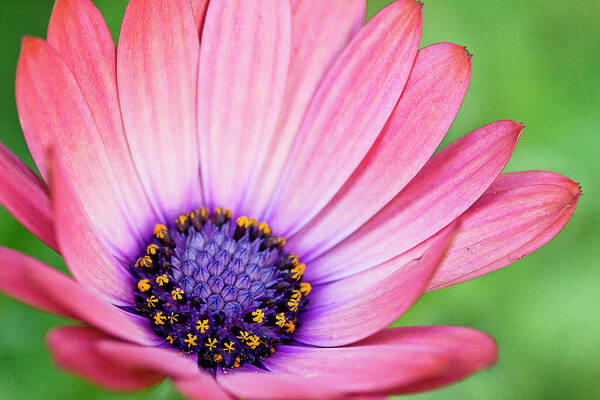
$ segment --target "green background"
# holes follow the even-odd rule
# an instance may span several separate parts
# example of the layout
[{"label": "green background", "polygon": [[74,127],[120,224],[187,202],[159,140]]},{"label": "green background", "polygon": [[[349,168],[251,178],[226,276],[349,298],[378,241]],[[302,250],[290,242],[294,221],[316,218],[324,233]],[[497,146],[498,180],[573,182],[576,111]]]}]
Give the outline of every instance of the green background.
[{"label": "green background", "polygon": [[[564,1],[532,0],[425,0],[422,46],[441,41],[450,41],[466,45],[473,55],[473,76],[465,102],[445,142],[499,118],[526,122],[527,127],[506,170],[544,169],[562,173],[582,183],[584,194],[572,219],[562,233],[544,248],[509,267],[477,280],[425,295],[397,324],[452,324],[469,326],[486,331],[495,337],[499,346],[499,360],[496,366],[443,390],[411,397],[417,399],[475,398],[480,399],[600,399],[600,257],[598,224],[600,217],[599,152],[600,104],[600,3],[596,0]],[[44,344],[44,335],[50,328],[68,322],[27,307],[0,295],[0,399],[181,399],[168,382],[136,395],[109,393],[56,369]],[[0,8],[0,140],[32,166],[18,122],[14,97],[14,81],[21,36],[29,35],[44,37],[52,5],[50,0],[1,0]],[[16,222],[4,209],[0,208],[0,245],[15,248],[60,268],[64,268],[61,259]],[[126,0],[95,0],[116,37]],[[390,1],[369,1],[369,17]]]}]

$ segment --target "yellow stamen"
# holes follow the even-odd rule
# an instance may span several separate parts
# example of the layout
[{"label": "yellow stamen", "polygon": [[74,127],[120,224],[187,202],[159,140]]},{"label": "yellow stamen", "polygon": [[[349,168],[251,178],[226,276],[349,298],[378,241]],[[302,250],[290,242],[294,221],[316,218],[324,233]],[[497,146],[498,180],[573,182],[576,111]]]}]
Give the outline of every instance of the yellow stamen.
[{"label": "yellow stamen", "polygon": [[150,256],[157,255],[159,250],[159,246],[155,244],[151,244],[147,246],[146,253]]},{"label": "yellow stamen", "polygon": [[157,284],[162,287],[165,284],[169,282],[169,279],[167,275],[165,274],[158,276],[155,281],[156,281]]},{"label": "yellow stamen", "polygon": [[285,314],[282,312],[276,316],[276,325],[282,327],[285,325],[286,321]]},{"label": "yellow stamen", "polygon": [[305,264],[298,264],[293,268],[291,269],[292,277],[292,278],[296,280],[300,280],[305,270]]},{"label": "yellow stamen", "polygon": [[164,325],[166,318],[168,318],[163,315],[163,312],[157,312],[153,317],[154,321],[156,325]]},{"label": "yellow stamen", "polygon": [[227,351],[229,353],[233,352],[235,349],[234,343],[233,342],[229,342],[224,344],[225,351]]},{"label": "yellow stamen", "polygon": [[298,310],[298,306],[299,304],[297,300],[291,299],[287,304],[290,309],[292,312],[296,312]]},{"label": "yellow stamen", "polygon": [[166,338],[167,341],[171,344],[175,343],[174,342],[174,337],[172,335],[168,335]]},{"label": "yellow stamen", "polygon": [[264,316],[264,314],[262,310],[260,309],[256,309],[256,310],[252,312],[253,320],[254,322],[259,323],[259,324],[263,322]]},{"label": "yellow stamen", "polygon": [[176,322],[178,322],[178,315],[172,312],[171,312],[168,318],[169,322],[172,324]]},{"label": "yellow stamen", "polygon": [[293,290],[290,298],[293,300],[297,301],[296,302],[300,301],[302,294],[300,290]]},{"label": "yellow stamen", "polygon": [[159,239],[163,239],[167,237],[168,233],[167,227],[165,225],[161,224],[156,224],[154,229],[153,232],[154,236],[155,236]]},{"label": "yellow stamen", "polygon": [[312,288],[310,284],[306,282],[301,282],[303,283],[300,283],[299,289],[304,296],[308,295],[311,292]]},{"label": "yellow stamen", "polygon": [[237,225],[241,227],[242,228],[246,228],[249,226],[249,222],[248,218],[244,216],[239,216],[236,221]]},{"label": "yellow stamen", "polygon": [[207,343],[205,343],[205,346],[209,348],[210,351],[214,351],[213,350],[217,343],[217,339],[212,338],[208,338],[207,341]]},{"label": "yellow stamen", "polygon": [[178,288],[172,290],[171,293],[173,299],[176,300],[181,300],[183,297],[184,292],[182,289]]},{"label": "yellow stamen", "polygon": [[271,234],[271,229],[266,222],[261,222],[258,226],[258,230],[262,231],[265,235],[267,235]]},{"label": "yellow stamen", "polygon": [[200,331],[201,333],[205,333],[209,328],[208,319],[203,319],[205,320],[198,320],[196,324],[196,329]]},{"label": "yellow stamen", "polygon": [[184,342],[189,346],[187,347],[197,346],[196,339],[197,341],[197,336],[192,334],[193,333],[188,333],[187,335],[187,339],[184,340]]},{"label": "yellow stamen", "polygon": [[138,283],[137,287],[141,292],[145,292],[151,288],[150,284],[148,279],[141,279]]},{"label": "yellow stamen", "polygon": [[156,298],[157,297],[153,295],[147,299],[146,300],[149,307],[151,308],[155,307],[156,303],[158,303],[159,300]]},{"label": "yellow stamen", "polygon": [[289,321],[285,324],[286,329],[286,333],[290,333],[290,334],[294,332],[295,330],[295,324],[293,322]]}]

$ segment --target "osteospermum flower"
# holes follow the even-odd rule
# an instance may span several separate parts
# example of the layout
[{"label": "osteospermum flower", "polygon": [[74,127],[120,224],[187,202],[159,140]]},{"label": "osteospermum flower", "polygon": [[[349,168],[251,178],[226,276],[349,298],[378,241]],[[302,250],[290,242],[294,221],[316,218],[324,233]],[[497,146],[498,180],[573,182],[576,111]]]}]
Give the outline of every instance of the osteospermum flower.
[{"label": "osteospermum flower", "polygon": [[74,279],[11,249],[1,249],[1,290],[29,304],[85,323],[53,330],[47,340],[58,364],[105,387],[130,390],[146,387],[168,377],[189,398],[343,398],[423,391],[453,382],[495,362],[495,343],[485,334],[466,328],[444,326],[384,328],[410,307],[422,292],[458,283],[500,268],[546,244],[567,222],[581,193],[577,184],[557,174],[541,171],[501,174],[523,128],[518,122],[498,121],[471,132],[432,156],[459,109],[470,79],[470,56],[463,47],[444,42],[418,50],[422,5],[412,0],[400,0],[385,8],[364,25],[364,1],[256,0],[231,1],[131,0],[126,11],[117,49],[99,12],[89,0],[57,0],[46,40],[25,37],[17,75],[17,105],[25,137],[43,181],[3,146],[0,153],[1,201],[18,220],[64,257]]}]

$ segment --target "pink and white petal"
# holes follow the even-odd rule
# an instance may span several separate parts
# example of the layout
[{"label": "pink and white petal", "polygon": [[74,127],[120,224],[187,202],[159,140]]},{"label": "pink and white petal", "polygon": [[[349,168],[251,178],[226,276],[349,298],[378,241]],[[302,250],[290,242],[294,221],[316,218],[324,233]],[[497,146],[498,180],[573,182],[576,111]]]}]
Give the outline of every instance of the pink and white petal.
[{"label": "pink and white petal", "polygon": [[203,32],[198,83],[198,130],[203,188],[209,206],[223,206],[234,209],[236,214],[245,214],[246,210],[242,206],[247,187],[251,186],[254,177],[269,155],[264,146],[272,140],[284,94],[290,54],[291,34],[291,13],[289,0],[248,0],[244,1],[210,1]]},{"label": "pink and white petal", "polygon": [[54,210],[56,235],[63,256],[67,266],[77,281],[85,287],[102,297],[112,304],[119,305],[131,305],[135,303],[134,293],[135,283],[134,279],[118,260],[110,254],[88,217],[69,180],[67,170],[59,163],[52,165],[50,186],[52,205]]},{"label": "pink and white petal", "polygon": [[448,368],[448,361],[434,349],[423,346],[400,345],[393,343],[387,344],[356,345],[348,347],[328,348],[285,346],[280,346],[275,354],[264,360],[265,366],[275,375],[282,374],[295,377],[297,382],[304,382],[306,387],[322,385],[324,389],[338,393],[340,397],[344,395],[367,393],[379,394],[384,393],[397,393],[404,387],[426,380],[438,377]]},{"label": "pink and white petal", "polygon": [[209,0],[192,0],[191,2],[199,35],[201,36],[209,3]]},{"label": "pink and white petal", "polygon": [[309,106],[293,145],[294,149],[280,178],[265,218],[281,236],[290,236],[316,215],[335,194],[359,164],[383,128],[399,98],[414,62],[421,31],[422,11],[421,4],[411,0],[400,0],[384,8],[360,30],[340,55],[319,86]]},{"label": "pink and white petal", "polygon": [[152,204],[162,217],[169,221],[177,215],[202,203],[200,187],[196,132],[196,97],[199,48],[199,37],[190,0],[130,0],[122,24],[117,53],[117,78],[119,95],[126,135],[135,165]]},{"label": "pink and white petal", "polygon": [[2,278],[0,282],[0,290],[5,293],[31,306],[65,317],[82,321],[120,338],[145,345],[151,345],[156,343],[157,339],[154,333],[144,327],[145,319],[127,313],[101,299],[65,275],[39,261],[13,250],[0,247],[0,274]]},{"label": "pink and white petal", "polygon": [[386,329],[356,345],[359,346],[384,346],[392,345],[410,348],[419,348],[437,354],[446,361],[446,367],[439,375],[421,380],[389,392],[384,390],[382,394],[404,394],[432,390],[465,378],[477,371],[490,366],[496,362],[497,352],[497,347],[494,339],[482,332],[470,328],[450,326],[415,326]]},{"label": "pink and white petal", "polygon": [[173,383],[175,386],[183,395],[192,400],[205,400],[209,399],[220,400],[230,400],[235,399],[221,387],[214,378],[201,373],[198,373],[195,378],[182,378],[174,379]]},{"label": "pink and white petal", "polygon": [[[97,345],[104,341],[116,342],[104,333],[93,328],[80,326],[69,326],[54,329],[47,336],[47,345],[51,349],[55,363],[62,369],[70,371],[99,385],[113,390],[130,391],[142,389],[153,385],[163,380],[165,376],[149,367],[142,365],[130,366],[109,359],[98,351]],[[139,351],[145,351],[140,346]]]},{"label": "pink and white petal", "polygon": [[428,291],[469,280],[496,270],[516,261],[539,248],[553,238],[567,223],[574,211],[581,192],[579,185],[569,179],[558,174],[542,171],[529,171],[501,175],[479,200],[459,218],[460,227],[441,265],[428,286]]},{"label": "pink and white petal", "polygon": [[320,283],[331,281],[360,272],[386,261],[412,248],[437,232],[460,215],[476,201],[499,175],[510,157],[522,130],[522,125],[511,121],[498,121],[473,131],[445,148],[433,157],[428,162],[410,183],[389,203],[378,213],[350,236],[330,250],[307,264],[306,278],[309,282]]},{"label": "pink and white petal", "polygon": [[316,2],[309,0],[292,0],[292,33],[291,56],[284,99],[276,129],[276,134],[266,146],[269,162],[263,165],[258,181],[261,184],[250,187],[246,207],[248,215],[261,216],[272,194],[280,174],[288,158],[289,152],[305,112],[316,89],[328,70],[347,44],[365,23],[366,1],[333,0]]},{"label": "pink and white petal", "polygon": [[300,400],[323,399],[339,399],[339,391],[329,389],[327,382],[320,379],[302,378],[288,374],[282,373],[274,373],[257,368],[251,365],[246,365],[236,370],[225,373],[222,372],[217,374],[217,379],[220,384],[230,392],[241,398],[247,398],[267,400],[285,400],[289,399]]},{"label": "pink and white petal", "polygon": [[294,338],[299,341],[311,345],[327,347],[341,346],[361,340],[384,328],[403,314],[419,298],[438,266],[456,228],[456,224],[452,224],[438,233],[427,247],[399,256],[376,267],[337,281],[314,287],[310,295],[310,301],[302,316],[302,324],[295,333]]},{"label": "pink and white petal", "polygon": [[21,223],[41,240],[58,252],[58,245],[55,238],[53,216],[48,195],[48,189],[45,183],[27,166],[0,142],[0,198],[0,203]]},{"label": "pink and white petal", "polygon": [[133,222],[133,226],[143,233],[147,232],[156,217],[145,194],[132,161],[123,126],[117,88],[116,63],[116,49],[113,39],[101,14],[90,0],[58,0],[54,6],[48,29],[48,41],[59,53],[69,68],[78,84],[90,110],[127,209],[128,214]]},{"label": "pink and white petal", "polygon": [[449,43],[439,43],[425,48],[419,51],[404,91],[389,120],[375,143],[357,169],[332,200],[314,219],[287,242],[301,258],[305,256],[316,257],[343,240],[380,210],[411,181],[431,156],[445,135],[460,107],[469,83],[471,69],[470,56],[464,47]]},{"label": "pink and white petal", "polygon": [[64,165],[74,189],[95,227],[109,246],[111,252],[123,257],[133,254],[139,246],[134,230],[131,226],[117,183],[90,110],[76,80],[58,53],[45,41],[35,38],[24,38],[17,71],[16,88],[17,104],[23,130],[30,150],[42,175],[48,180],[50,163],[47,157],[51,148],[61,149],[55,156],[54,162]]}]

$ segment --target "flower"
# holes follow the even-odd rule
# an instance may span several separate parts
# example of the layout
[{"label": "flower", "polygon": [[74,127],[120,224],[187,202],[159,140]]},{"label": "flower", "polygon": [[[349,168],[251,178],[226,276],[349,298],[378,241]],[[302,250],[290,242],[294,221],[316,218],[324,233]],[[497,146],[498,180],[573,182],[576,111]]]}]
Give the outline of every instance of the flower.
[{"label": "flower", "polygon": [[189,398],[328,398],[373,396],[429,390],[455,381],[495,362],[495,343],[487,335],[467,328],[445,326],[385,328],[411,306],[422,292],[462,282],[502,267],[542,246],[563,228],[573,212],[581,191],[575,182],[554,173],[539,171],[501,174],[524,127],[511,121],[497,121],[474,131],[433,155],[459,108],[470,79],[470,57],[463,47],[443,42],[418,50],[422,6],[413,0],[393,2],[363,26],[365,5],[358,1],[260,0],[228,1],[130,0],[117,50],[101,16],[89,0],[57,0],[46,40],[25,38],[17,75],[17,103],[24,134],[43,181],[5,148],[0,146],[0,200],[18,220],[63,256],[75,279],[11,249],[1,249],[1,290],[32,305],[86,324],[59,328],[50,333],[47,341],[59,365],[104,386],[130,390],[146,387],[168,376]]}]

